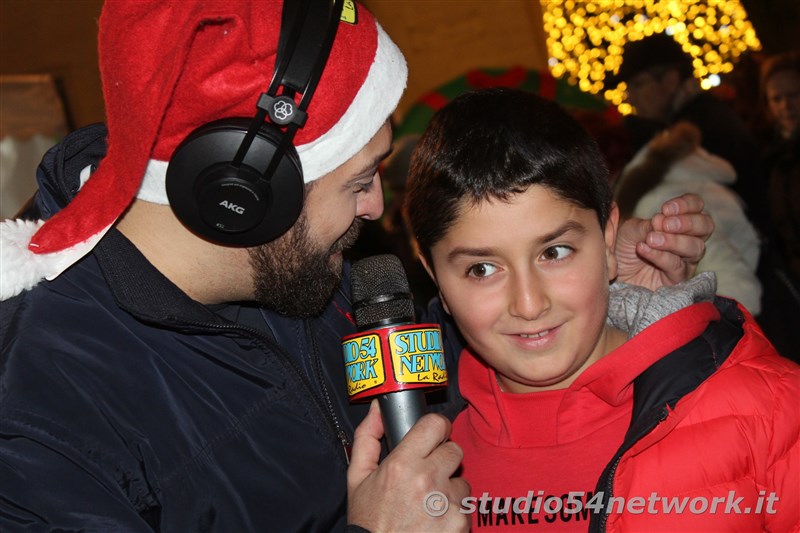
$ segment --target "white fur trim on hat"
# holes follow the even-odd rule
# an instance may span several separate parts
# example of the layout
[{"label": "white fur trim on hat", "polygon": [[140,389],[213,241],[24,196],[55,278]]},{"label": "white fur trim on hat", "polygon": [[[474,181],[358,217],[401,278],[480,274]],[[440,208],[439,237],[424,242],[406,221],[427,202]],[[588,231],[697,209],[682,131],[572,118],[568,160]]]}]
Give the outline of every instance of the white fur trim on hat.
[{"label": "white fur trim on hat", "polygon": [[137,193],[137,198],[145,201],[163,205],[169,205],[169,202],[166,191],[166,181],[165,183],[168,162],[150,159],[148,162],[142,183]]},{"label": "white fur trim on hat", "polygon": [[[302,166],[305,183],[313,181],[336,169],[360,151],[372,138],[384,124],[396,107],[406,87],[408,70],[403,55],[380,26],[376,22],[378,39],[376,54],[365,81],[345,113],[331,129],[310,143],[298,146],[297,150]],[[149,160],[141,186],[137,194],[139,199],[158,204],[169,205],[165,185],[168,162],[157,160]]]},{"label": "white fur trim on hat", "polygon": [[356,154],[371,140],[395,109],[405,89],[407,80],[407,66],[402,53],[383,30],[377,22],[378,41],[376,54],[366,79],[345,114],[329,131],[311,142],[297,147],[306,183],[313,181],[337,168]]},{"label": "white fur trim on hat", "polygon": [[85,255],[90,252],[110,227],[105,228],[88,239],[62,251],[48,254],[36,254],[29,250],[28,245],[33,234],[43,225],[45,221],[9,220],[0,223],[0,300],[5,300],[33,287],[44,279],[52,280]]}]

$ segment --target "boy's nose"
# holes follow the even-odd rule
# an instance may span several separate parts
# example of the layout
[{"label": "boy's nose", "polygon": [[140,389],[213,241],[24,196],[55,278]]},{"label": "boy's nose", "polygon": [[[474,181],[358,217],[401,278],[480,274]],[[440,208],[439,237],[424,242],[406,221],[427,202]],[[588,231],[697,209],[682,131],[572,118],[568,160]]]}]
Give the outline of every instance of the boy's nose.
[{"label": "boy's nose", "polygon": [[538,318],[550,308],[550,301],[548,297],[543,283],[534,274],[526,273],[527,274],[515,276],[515,281],[511,284],[510,307],[510,313],[514,316],[528,320],[534,320]]}]

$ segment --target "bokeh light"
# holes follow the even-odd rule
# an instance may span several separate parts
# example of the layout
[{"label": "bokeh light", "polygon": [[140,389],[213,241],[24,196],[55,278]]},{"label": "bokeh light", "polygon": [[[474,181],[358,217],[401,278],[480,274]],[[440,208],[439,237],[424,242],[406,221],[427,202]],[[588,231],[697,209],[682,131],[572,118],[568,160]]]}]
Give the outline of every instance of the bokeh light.
[{"label": "bokeh light", "polygon": [[555,77],[567,77],[569,81],[589,93],[601,95],[626,115],[633,110],[624,100],[625,83],[615,87],[606,86],[606,77],[621,66],[623,45],[629,41],[638,40],[655,33],[665,32],[681,44],[684,50],[693,56],[695,74],[704,89],[719,85],[722,75],[731,72],[738,57],[749,50],[761,50],[761,45],[743,7],[738,0],[541,0],[549,55],[548,66]]}]

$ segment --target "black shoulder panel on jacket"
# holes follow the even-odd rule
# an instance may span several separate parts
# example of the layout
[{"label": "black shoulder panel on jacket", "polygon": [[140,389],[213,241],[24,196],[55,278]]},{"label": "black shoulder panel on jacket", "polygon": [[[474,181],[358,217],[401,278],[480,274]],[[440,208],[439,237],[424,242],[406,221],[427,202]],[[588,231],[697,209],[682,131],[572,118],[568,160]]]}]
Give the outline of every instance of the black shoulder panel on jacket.
[{"label": "black shoulder panel on jacket", "polygon": [[633,422],[625,440],[633,436],[637,420],[656,409],[668,405],[672,408],[683,397],[693,391],[721,366],[743,335],[742,326],[744,319],[732,300],[718,298],[714,301],[721,314],[721,320],[711,323],[701,335],[653,364],[634,381],[634,410],[632,416]]}]

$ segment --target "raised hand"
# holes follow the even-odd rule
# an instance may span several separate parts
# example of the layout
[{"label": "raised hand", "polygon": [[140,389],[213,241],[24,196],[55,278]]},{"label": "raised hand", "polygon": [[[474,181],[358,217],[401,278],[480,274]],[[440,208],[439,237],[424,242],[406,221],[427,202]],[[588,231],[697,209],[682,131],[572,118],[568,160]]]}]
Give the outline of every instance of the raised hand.
[{"label": "raised hand", "polygon": [[702,212],[704,204],[702,198],[693,194],[685,194],[679,197],[669,200],[662,205],[661,212],[656,214],[649,220],[635,218],[624,221],[619,228],[615,253],[618,263],[618,281],[644,286],[652,290],[684,281],[694,275],[698,262],[702,259],[705,249],[705,242],[714,230],[714,223],[710,216]]}]

